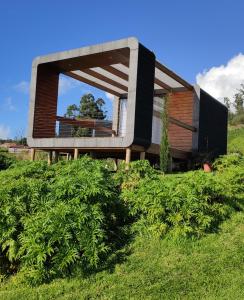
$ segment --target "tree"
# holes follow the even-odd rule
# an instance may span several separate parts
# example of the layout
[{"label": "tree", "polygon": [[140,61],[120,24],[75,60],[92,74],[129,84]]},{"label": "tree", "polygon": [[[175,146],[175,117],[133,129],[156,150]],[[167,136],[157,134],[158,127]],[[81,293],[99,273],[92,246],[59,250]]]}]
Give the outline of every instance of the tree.
[{"label": "tree", "polygon": [[105,105],[105,101],[101,98],[98,98],[96,101],[94,96],[90,93],[82,96],[80,101],[80,105],[78,106],[75,104],[69,105],[65,114],[66,117],[71,117],[79,119],[85,119],[83,118],[93,119],[97,119],[102,120],[106,118],[106,114],[107,112],[103,110],[103,106]]},{"label": "tree", "polygon": [[231,106],[231,101],[228,97],[224,97],[224,103],[228,109],[229,111]]},{"label": "tree", "polygon": [[[224,102],[226,106],[228,109],[228,115],[229,123],[232,125],[244,124],[244,86],[243,82],[240,86],[240,87],[234,95],[232,99],[231,99],[227,97],[224,98]],[[235,108],[231,111],[231,107]]]},{"label": "tree", "polygon": [[79,109],[77,105],[73,104],[71,106],[70,104],[67,108],[67,110],[65,114],[65,117],[70,117],[68,118],[72,117],[75,118],[77,117],[79,113]]},{"label": "tree", "polygon": [[[66,110],[65,117],[79,119],[91,119],[104,120],[106,117],[107,111],[104,111],[103,106],[105,105],[105,101],[101,98],[95,99],[95,97],[90,93],[89,93],[82,96],[78,107],[76,104],[69,105]],[[72,136],[87,136],[91,135],[91,129],[87,128],[83,128],[78,126],[72,126],[72,133],[71,131]]]},{"label": "tree", "polygon": [[163,172],[167,172],[169,167],[170,152],[169,150],[168,131],[168,96],[167,94],[164,98],[164,102],[162,114],[162,131],[161,135],[160,152],[160,168]]},{"label": "tree", "polygon": [[231,112],[231,106],[232,104],[230,98],[226,97],[224,97],[224,103],[226,106],[228,110],[228,118],[229,122],[232,120],[233,116],[233,112]]},{"label": "tree", "polygon": [[237,114],[241,114],[244,113],[244,84],[241,84],[240,90],[239,88],[238,91],[234,96],[234,106]]}]

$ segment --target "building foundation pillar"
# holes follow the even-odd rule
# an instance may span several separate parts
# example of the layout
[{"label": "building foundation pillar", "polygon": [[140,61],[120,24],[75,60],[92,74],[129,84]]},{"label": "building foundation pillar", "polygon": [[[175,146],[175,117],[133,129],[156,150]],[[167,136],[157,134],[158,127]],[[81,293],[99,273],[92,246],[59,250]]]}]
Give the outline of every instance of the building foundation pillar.
[{"label": "building foundation pillar", "polygon": [[127,148],[126,151],[125,164],[126,162],[126,170],[130,169],[129,168],[129,164],[131,160],[131,148]]},{"label": "building foundation pillar", "polygon": [[140,160],[145,160],[146,152],[144,151],[142,152],[140,152]]},{"label": "building foundation pillar", "polygon": [[74,160],[77,160],[79,155],[79,150],[80,149],[76,148],[74,150]]},{"label": "building foundation pillar", "polygon": [[35,159],[36,149],[35,148],[31,148],[30,153],[30,157],[31,161],[34,161]]},{"label": "building foundation pillar", "polygon": [[52,151],[48,151],[48,157],[47,162],[48,160],[48,165],[51,165],[52,163]]}]

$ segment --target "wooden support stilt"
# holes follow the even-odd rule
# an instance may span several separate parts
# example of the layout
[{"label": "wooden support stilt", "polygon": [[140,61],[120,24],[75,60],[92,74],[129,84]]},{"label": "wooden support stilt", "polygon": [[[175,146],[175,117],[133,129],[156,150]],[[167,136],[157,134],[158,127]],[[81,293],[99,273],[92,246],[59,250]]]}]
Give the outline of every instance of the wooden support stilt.
[{"label": "wooden support stilt", "polygon": [[30,155],[31,162],[32,161],[36,160],[35,159],[36,150],[33,148],[31,148]]},{"label": "wooden support stilt", "polygon": [[80,149],[76,148],[74,150],[74,159],[77,160],[79,155],[79,150]]},{"label": "wooden support stilt", "polygon": [[126,170],[130,169],[129,168],[129,164],[131,160],[131,148],[127,148],[126,151],[125,164],[126,162]]},{"label": "wooden support stilt", "polygon": [[68,162],[69,158],[69,153],[67,153],[66,155],[66,159]]},{"label": "wooden support stilt", "polygon": [[48,151],[48,165],[51,165],[52,163],[52,151]]},{"label": "wooden support stilt", "polygon": [[58,163],[59,153],[58,151],[53,151],[53,156],[55,164],[57,161]]},{"label": "wooden support stilt", "polygon": [[140,152],[140,160],[145,160],[146,152],[144,151],[142,152]]}]

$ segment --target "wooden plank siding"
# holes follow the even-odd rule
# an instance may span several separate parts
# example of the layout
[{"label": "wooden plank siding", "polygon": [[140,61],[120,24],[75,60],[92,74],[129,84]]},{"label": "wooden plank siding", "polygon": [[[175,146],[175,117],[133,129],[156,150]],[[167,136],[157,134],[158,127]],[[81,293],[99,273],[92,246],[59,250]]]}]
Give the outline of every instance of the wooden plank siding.
[{"label": "wooden plank siding", "polygon": [[[183,91],[181,92],[176,92],[169,95],[169,116],[187,124],[193,127],[193,91]],[[186,151],[192,151],[192,131],[186,129],[178,126],[170,122],[168,130],[170,147]]]},{"label": "wooden plank siding", "polygon": [[37,77],[36,94],[35,105],[34,119],[33,134],[33,138],[48,138],[55,137],[56,116],[57,108],[58,87],[59,75],[56,70],[42,66],[38,66]]}]

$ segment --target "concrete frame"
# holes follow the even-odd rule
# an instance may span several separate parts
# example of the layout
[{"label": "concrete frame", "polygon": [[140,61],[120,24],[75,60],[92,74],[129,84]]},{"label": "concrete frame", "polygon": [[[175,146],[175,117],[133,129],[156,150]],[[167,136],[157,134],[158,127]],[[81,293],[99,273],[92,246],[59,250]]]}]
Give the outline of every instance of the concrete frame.
[{"label": "concrete frame", "polygon": [[[83,148],[128,148],[133,144],[134,138],[135,115],[136,103],[136,87],[138,64],[139,41],[134,38],[129,38],[88,47],[79,48],[74,50],[61,52],[36,58],[33,62],[32,69],[32,74],[30,96],[28,136],[27,137],[28,145],[33,148],[37,148],[48,149],[52,148],[56,149]],[[33,132],[35,108],[37,77],[37,70],[39,65],[83,56],[92,54],[101,53],[112,50],[120,49],[129,47],[130,51],[129,72],[128,95],[128,103],[126,129],[126,137],[105,137],[101,138],[97,137],[92,138],[88,137],[76,138],[78,137],[62,138],[33,138]]]},{"label": "concrete frame", "polygon": [[[198,154],[200,145],[202,148],[204,143],[199,137],[199,130],[201,111],[201,107],[204,107],[204,102],[201,97],[202,91],[199,86],[195,85],[194,87],[165,66],[156,61],[155,56],[152,52],[139,43],[136,38],[129,38],[88,47],[84,47],[68,51],[51,54],[46,56],[38,57],[33,61],[32,68],[32,74],[30,95],[29,116],[29,122],[27,140],[29,146],[34,149],[41,149],[49,151],[49,159],[51,163],[52,158],[51,151],[56,151],[74,153],[75,160],[80,153],[84,153],[92,151],[102,151],[111,153],[116,151],[126,153],[126,163],[130,161],[132,155],[136,153],[140,153],[140,159],[145,159],[145,155],[159,155],[159,145],[152,143],[152,127],[153,116],[155,112],[153,107],[154,103],[154,95],[175,94],[182,92],[192,92],[193,97],[192,116],[191,124],[184,123],[179,120],[174,119],[172,123],[182,128],[192,131],[191,144],[191,151],[180,150],[177,144],[171,148],[172,156],[176,158],[184,159],[187,155]],[[37,106],[42,109],[45,105],[45,94],[38,98],[38,70],[43,68],[52,69],[56,76],[63,73],[68,75],[72,71],[79,70],[81,60],[86,65],[92,65],[89,68],[110,66],[119,62],[109,64],[109,57],[111,53],[115,53],[115,57],[110,58],[114,61],[122,60],[121,64],[125,64],[128,69],[128,76],[126,73],[128,84],[128,94],[114,93],[115,97],[113,103],[113,117],[112,130],[117,132],[119,120],[119,106],[120,98],[128,98],[127,107],[126,135],[122,137],[117,136],[113,133],[111,137],[57,137],[50,135],[50,137],[41,136],[37,137],[34,133],[35,115],[35,111]],[[209,114],[214,127],[219,125],[212,120],[215,120],[214,113],[222,112],[222,119],[227,120],[227,113],[226,108],[220,103],[218,107],[213,106]],[[224,124],[219,143],[223,146],[218,154],[224,154],[225,138],[227,127]],[[159,70],[175,82],[171,83],[162,81],[164,77],[159,78],[155,70]],[[208,137],[210,129],[202,123],[202,138],[205,134]],[[212,104],[217,101],[209,95],[207,96]],[[103,59],[104,65],[100,66],[99,58]],[[33,149],[32,156],[32,160],[36,156]],[[49,105],[48,100],[46,108],[48,113]],[[45,74],[44,79],[49,82],[49,76],[47,79]],[[50,96],[46,88],[47,99]],[[178,107],[176,112],[181,112]],[[93,62],[94,56],[96,63]],[[53,99],[57,98],[52,95]]]}]

